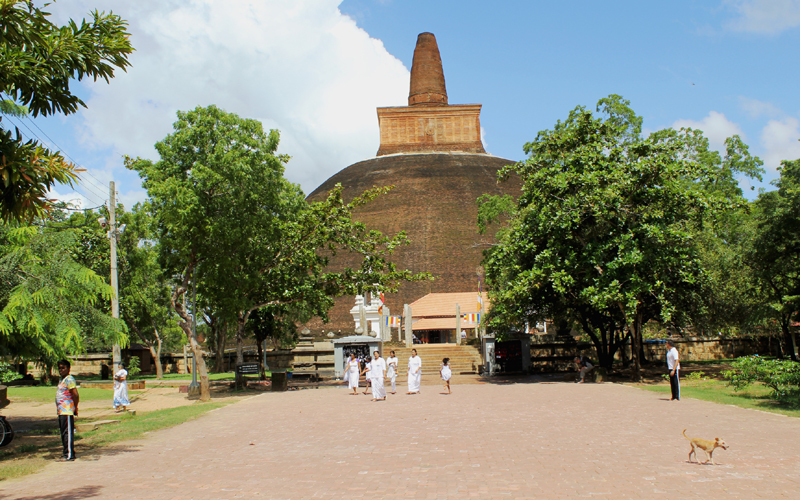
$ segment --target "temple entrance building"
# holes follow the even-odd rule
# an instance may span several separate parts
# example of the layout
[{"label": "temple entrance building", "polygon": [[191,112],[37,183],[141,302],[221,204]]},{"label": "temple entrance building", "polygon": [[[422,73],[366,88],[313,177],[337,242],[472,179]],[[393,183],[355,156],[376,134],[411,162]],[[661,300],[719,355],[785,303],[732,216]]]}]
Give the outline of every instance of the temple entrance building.
[{"label": "temple entrance building", "polygon": [[[412,320],[412,333],[421,344],[462,343],[478,338],[478,331],[481,307],[477,300],[478,292],[467,292],[463,293],[435,293],[429,294],[410,304]],[[485,311],[489,308],[488,295],[484,291],[482,295]],[[461,334],[456,333],[460,330]]]}]

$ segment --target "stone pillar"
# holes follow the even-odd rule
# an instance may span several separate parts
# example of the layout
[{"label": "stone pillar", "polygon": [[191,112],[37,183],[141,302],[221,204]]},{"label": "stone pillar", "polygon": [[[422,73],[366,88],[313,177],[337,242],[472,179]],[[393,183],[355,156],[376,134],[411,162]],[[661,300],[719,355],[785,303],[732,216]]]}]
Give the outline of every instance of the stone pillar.
[{"label": "stone pillar", "polygon": [[359,326],[362,330],[361,335],[370,335],[367,325],[366,318],[366,311],[363,303],[359,305]]},{"label": "stone pillar", "polygon": [[405,334],[405,339],[406,347],[410,348],[413,346],[412,333],[412,315],[411,307],[407,304],[405,304],[404,307]]},{"label": "stone pillar", "polygon": [[455,335],[456,337],[455,342],[456,346],[461,344],[461,333],[460,335],[461,329],[461,312],[460,305],[456,303],[456,331]]}]

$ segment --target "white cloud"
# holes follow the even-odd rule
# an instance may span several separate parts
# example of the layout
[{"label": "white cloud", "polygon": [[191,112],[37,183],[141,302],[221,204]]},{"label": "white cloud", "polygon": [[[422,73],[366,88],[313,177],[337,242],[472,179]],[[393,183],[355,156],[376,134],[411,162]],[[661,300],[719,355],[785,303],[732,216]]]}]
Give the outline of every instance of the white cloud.
[{"label": "white cloud", "polygon": [[788,117],[781,120],[770,120],[762,131],[761,140],[761,144],[765,152],[763,156],[765,167],[768,171],[773,172],[779,167],[782,160],[795,160],[800,159],[800,120],[793,117]]},{"label": "white cloud", "polygon": [[762,34],[775,35],[783,31],[800,26],[800,0],[725,0],[725,4],[729,5],[733,10],[737,12],[738,16],[729,22],[728,27],[735,30]]},{"label": "white cloud", "polygon": [[770,117],[776,117],[784,115],[783,111],[771,103],[757,100],[743,96],[739,96],[739,103],[741,108],[752,118],[758,118],[763,116]]},{"label": "white cloud", "polygon": [[733,135],[738,135],[744,139],[744,134],[738,124],[732,122],[727,119],[724,114],[715,111],[711,111],[708,116],[699,121],[685,119],[679,120],[673,123],[672,127],[676,129],[683,128],[689,128],[702,130],[705,136],[709,141],[710,148],[720,151],[724,151],[724,143],[725,139]]},{"label": "white cloud", "polygon": [[113,151],[110,164],[120,168],[120,154],[158,159],[153,144],[171,133],[176,111],[214,104],[239,116],[261,120],[265,127],[281,130],[280,152],[293,156],[285,171],[288,179],[301,184],[307,193],[349,164],[375,155],[380,140],[375,107],[406,104],[410,74],[399,60],[387,52],[380,40],[373,39],[337,8],[342,0],[290,0],[221,2],[212,0],[116,2],[112,0],[76,0],[56,3],[49,8],[58,23],[69,17],[80,19],[93,9],[112,11],[129,21],[134,53],[127,73],[119,71],[110,84],[89,82],[88,109],[82,111],[81,137],[84,147]]}]

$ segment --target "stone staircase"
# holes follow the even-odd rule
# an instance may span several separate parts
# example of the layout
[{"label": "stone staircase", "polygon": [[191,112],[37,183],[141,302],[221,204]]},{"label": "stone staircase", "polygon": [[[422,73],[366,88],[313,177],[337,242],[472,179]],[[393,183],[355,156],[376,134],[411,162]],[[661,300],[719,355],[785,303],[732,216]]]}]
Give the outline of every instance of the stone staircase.
[{"label": "stone staircase", "polygon": [[[423,376],[439,376],[439,371],[442,359],[446,357],[450,358],[450,365],[453,375],[466,374],[477,374],[481,361],[480,353],[477,348],[471,346],[450,344],[418,344],[413,348],[417,349],[417,354],[422,360],[422,368]],[[406,380],[408,359],[411,355],[411,348],[384,347],[384,359],[388,358],[393,349],[398,359],[398,380]]]}]

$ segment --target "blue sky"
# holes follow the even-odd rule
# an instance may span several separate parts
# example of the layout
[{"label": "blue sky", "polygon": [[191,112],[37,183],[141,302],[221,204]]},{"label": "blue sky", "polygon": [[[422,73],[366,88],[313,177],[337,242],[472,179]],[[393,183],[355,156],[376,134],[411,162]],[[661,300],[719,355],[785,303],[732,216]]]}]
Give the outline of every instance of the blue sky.
[{"label": "blue sky", "polygon": [[94,207],[107,199],[107,181],[116,180],[120,197],[127,206],[146,197],[137,176],[122,167],[122,154],[158,159],[152,145],[170,132],[176,111],[214,104],[282,131],[281,152],[293,156],[285,175],[309,192],[350,163],[373,156],[378,146],[377,106],[406,105],[408,76],[417,35],[428,30],[438,37],[450,104],[481,103],[485,145],[489,153],[513,160],[523,160],[522,146],[579,104],[592,108],[600,98],[615,92],[630,100],[648,132],[671,126],[700,127],[717,147],[730,134],[738,133],[766,163],[765,183],[754,185],[768,189],[781,159],[800,158],[800,68],[796,62],[800,41],[800,0],[727,0],[656,2],[600,2],[357,0],[260,0],[229,2],[218,0],[143,0],[61,0],[49,8],[56,22],[82,17],[92,9],[111,10],[130,21],[131,40],[137,51],[131,58],[132,68],[107,83],[81,83],[74,86],[90,107],[73,116],[37,119],[21,132],[51,140],[88,171],[76,193],[62,186],[53,194]]}]

